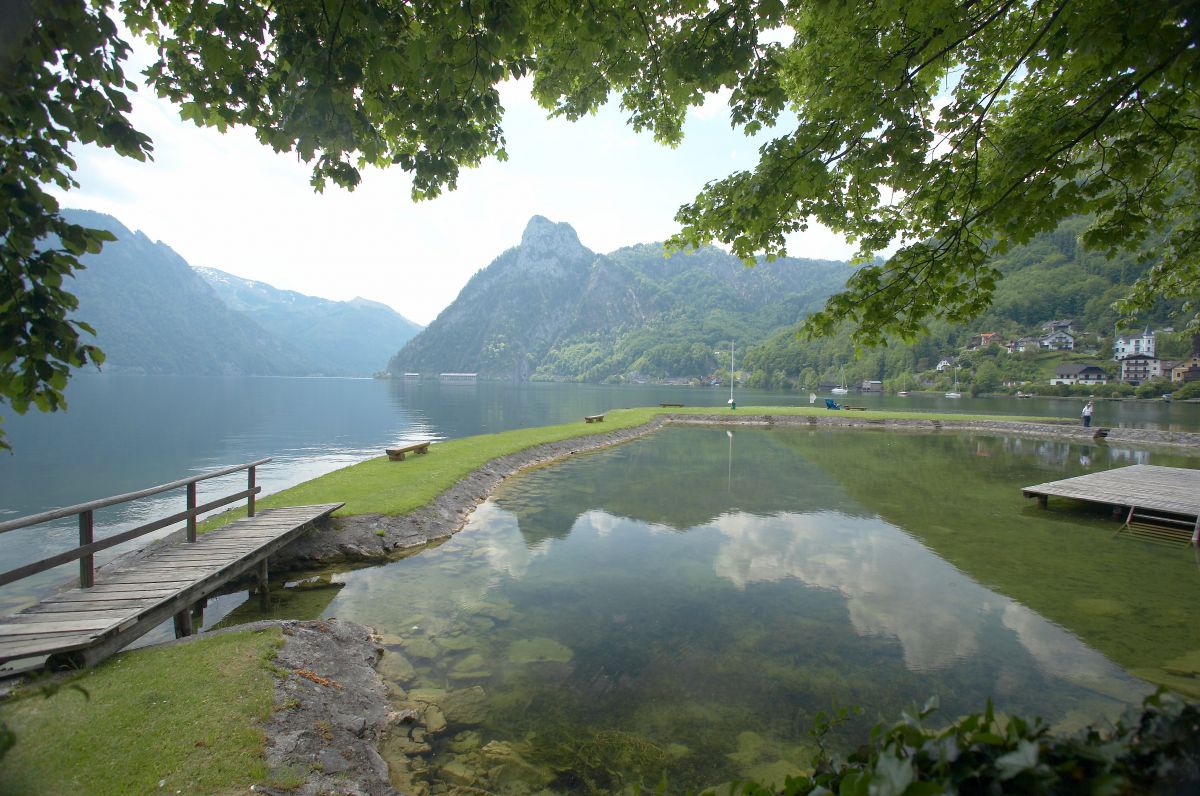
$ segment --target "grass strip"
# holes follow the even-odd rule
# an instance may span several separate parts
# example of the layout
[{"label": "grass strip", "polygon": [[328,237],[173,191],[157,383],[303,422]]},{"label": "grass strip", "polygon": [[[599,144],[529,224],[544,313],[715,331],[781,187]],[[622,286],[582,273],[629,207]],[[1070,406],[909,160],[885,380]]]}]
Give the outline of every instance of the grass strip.
[{"label": "grass strip", "polygon": [[[468,474],[495,458],[544,444],[639,426],[662,414],[729,415],[734,411],[717,407],[652,408],[615,409],[606,413],[604,422],[589,424],[582,422],[521,429],[449,440],[430,446],[428,455],[409,454],[403,462],[393,462],[383,456],[341,469],[281,491],[256,502],[259,509],[335,502],[346,502],[334,516],[349,516],[374,513],[389,515],[403,514],[424,506]],[[852,413],[854,418],[959,421],[984,420],[1026,422],[1062,422],[1055,419],[988,415],[869,410]],[[823,406],[739,407],[736,415],[756,415],[835,416]],[[203,534],[244,516],[244,510],[235,509],[205,520],[199,529]]]},{"label": "grass strip", "polygon": [[184,644],[138,650],[122,654],[72,678],[69,685],[83,688],[63,687],[46,697],[36,692],[0,704],[0,718],[16,735],[16,743],[0,762],[0,794],[137,793],[183,793],[246,792],[249,786],[268,779],[262,723],[268,719],[273,703],[272,661],[283,637],[277,627],[265,630],[224,634]]}]

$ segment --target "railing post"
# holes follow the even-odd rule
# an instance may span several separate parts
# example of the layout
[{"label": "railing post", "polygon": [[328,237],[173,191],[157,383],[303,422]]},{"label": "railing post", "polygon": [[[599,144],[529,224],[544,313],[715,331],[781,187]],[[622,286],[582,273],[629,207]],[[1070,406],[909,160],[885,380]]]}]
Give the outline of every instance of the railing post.
[{"label": "railing post", "polygon": [[[79,513],[79,542],[81,547],[92,544],[93,540],[94,519],[92,510],[88,510]],[[94,585],[94,556],[89,554],[80,557],[80,588],[88,588]]]},{"label": "railing post", "polygon": [[248,469],[248,487],[249,493],[248,498],[247,517],[255,517],[255,507],[256,467],[252,464]]},{"label": "railing post", "polygon": [[187,542],[194,543],[197,538],[197,520],[196,516],[197,496],[197,491],[196,482],[193,481],[187,485],[187,530],[186,534]]}]

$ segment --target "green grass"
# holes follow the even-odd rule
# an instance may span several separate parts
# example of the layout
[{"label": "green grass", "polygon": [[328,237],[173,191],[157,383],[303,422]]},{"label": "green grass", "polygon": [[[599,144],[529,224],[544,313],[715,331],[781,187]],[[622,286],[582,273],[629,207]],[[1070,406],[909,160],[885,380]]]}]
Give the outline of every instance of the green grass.
[{"label": "green grass", "polygon": [[226,634],[186,644],[140,650],[119,655],[71,680],[87,692],[86,697],[74,688],[62,688],[44,699],[39,693],[0,705],[0,717],[16,734],[16,744],[0,762],[0,794],[137,793],[213,793],[246,792],[250,785],[268,779],[262,723],[269,717],[273,700],[271,663],[283,636],[278,629]]},{"label": "green grass", "polygon": [[[718,407],[691,407],[663,409],[655,407],[613,410],[607,413],[602,424],[575,423],[516,430],[456,439],[433,444],[426,455],[410,455],[401,462],[393,462],[383,456],[341,469],[274,494],[256,502],[259,509],[336,502],[346,503],[334,516],[350,516],[374,513],[389,515],[403,514],[424,506],[459,480],[492,459],[543,444],[638,426],[666,413],[713,415],[733,415],[733,411]],[[988,420],[1036,422],[1062,422],[1058,419],[1006,416],[869,410],[852,414],[857,419]],[[833,416],[823,405],[741,407],[735,412],[739,415],[760,415]],[[234,509],[206,520],[199,528],[201,533],[210,531],[244,516],[243,510]]]}]

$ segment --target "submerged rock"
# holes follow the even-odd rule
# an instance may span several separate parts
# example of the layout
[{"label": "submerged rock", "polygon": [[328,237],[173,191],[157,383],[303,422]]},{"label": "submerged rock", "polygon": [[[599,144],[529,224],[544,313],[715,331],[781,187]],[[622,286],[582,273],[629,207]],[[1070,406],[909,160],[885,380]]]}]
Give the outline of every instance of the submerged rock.
[{"label": "submerged rock", "polygon": [[388,680],[401,684],[409,683],[415,678],[416,672],[411,662],[402,654],[386,650],[376,668],[381,676]]},{"label": "submerged rock", "polygon": [[523,664],[539,662],[547,662],[568,663],[573,657],[573,651],[568,647],[552,639],[543,637],[519,640],[510,646],[508,652],[508,659],[514,663]]},{"label": "submerged rock", "polygon": [[405,652],[413,657],[421,659],[430,660],[437,658],[440,654],[440,650],[434,642],[425,638],[410,638],[404,640],[403,645]]},{"label": "submerged rock", "polygon": [[469,688],[449,692],[441,703],[441,707],[448,722],[458,725],[469,724],[480,724],[486,718],[488,703],[486,692],[479,686],[473,686]]}]

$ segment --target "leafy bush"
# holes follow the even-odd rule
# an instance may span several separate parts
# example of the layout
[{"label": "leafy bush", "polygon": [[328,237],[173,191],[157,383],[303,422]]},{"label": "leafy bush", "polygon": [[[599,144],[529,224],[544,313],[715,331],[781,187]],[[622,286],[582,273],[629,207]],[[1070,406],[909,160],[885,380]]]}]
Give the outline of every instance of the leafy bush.
[{"label": "leafy bush", "polygon": [[1177,400],[1194,399],[1200,399],[1200,381],[1193,381],[1186,384],[1172,393],[1172,397]]},{"label": "leafy bush", "polygon": [[1172,385],[1169,380],[1160,378],[1148,380],[1144,382],[1136,388],[1135,393],[1138,398],[1157,398],[1172,391]]},{"label": "leafy bush", "polygon": [[[778,791],[752,782],[735,782],[727,792],[746,796],[832,794],[851,796],[962,793],[1081,794],[1200,793],[1200,708],[1162,690],[1144,700],[1141,713],[1131,713],[1108,729],[1089,728],[1071,737],[1053,736],[1044,722],[996,715],[989,700],[985,713],[968,715],[944,729],[930,730],[923,723],[937,708],[936,700],[930,700],[921,711],[913,710],[890,728],[875,727],[870,741],[843,761],[823,750],[815,758],[811,775],[789,778]],[[822,721],[813,732],[819,742],[835,722]]]}]

